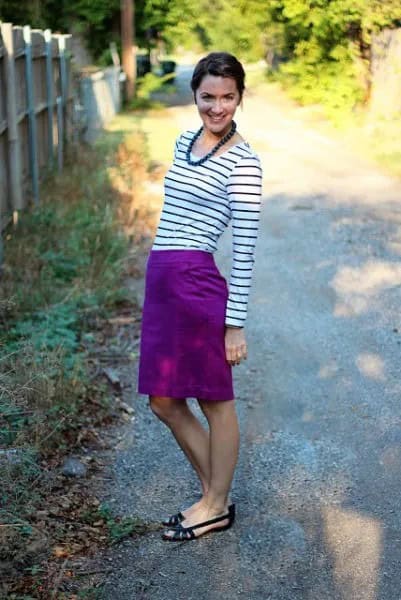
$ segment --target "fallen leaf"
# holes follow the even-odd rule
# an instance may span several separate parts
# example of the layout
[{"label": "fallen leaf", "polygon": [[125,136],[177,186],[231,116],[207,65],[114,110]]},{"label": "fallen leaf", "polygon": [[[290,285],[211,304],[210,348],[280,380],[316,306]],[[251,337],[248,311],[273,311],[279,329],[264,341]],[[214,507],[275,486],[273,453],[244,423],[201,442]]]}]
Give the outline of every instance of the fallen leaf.
[{"label": "fallen leaf", "polygon": [[69,553],[66,548],[65,548],[61,546],[55,546],[53,549],[53,554],[58,558],[65,557],[69,555]]}]

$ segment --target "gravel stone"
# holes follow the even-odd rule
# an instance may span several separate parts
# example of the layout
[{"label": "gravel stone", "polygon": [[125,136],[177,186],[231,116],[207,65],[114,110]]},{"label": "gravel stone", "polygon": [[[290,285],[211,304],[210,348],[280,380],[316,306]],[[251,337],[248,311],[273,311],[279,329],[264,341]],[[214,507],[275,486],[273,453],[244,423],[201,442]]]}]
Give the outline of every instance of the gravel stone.
[{"label": "gravel stone", "polygon": [[72,457],[67,457],[63,463],[61,470],[62,474],[69,477],[85,477],[87,473],[87,467],[81,461],[77,459]]}]

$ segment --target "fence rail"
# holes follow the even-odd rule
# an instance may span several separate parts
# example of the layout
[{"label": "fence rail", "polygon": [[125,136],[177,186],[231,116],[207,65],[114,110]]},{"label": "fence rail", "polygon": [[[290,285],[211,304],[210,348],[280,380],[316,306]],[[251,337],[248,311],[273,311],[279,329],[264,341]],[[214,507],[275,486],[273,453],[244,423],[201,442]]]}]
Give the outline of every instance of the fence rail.
[{"label": "fence rail", "polygon": [[73,92],[71,72],[71,35],[55,35],[49,31],[32,30],[29,26],[21,27],[15,26],[10,23],[0,23],[0,229],[9,214],[25,208],[30,201],[39,202],[39,183],[45,172],[57,163],[60,170],[62,166],[64,145],[72,136]]}]

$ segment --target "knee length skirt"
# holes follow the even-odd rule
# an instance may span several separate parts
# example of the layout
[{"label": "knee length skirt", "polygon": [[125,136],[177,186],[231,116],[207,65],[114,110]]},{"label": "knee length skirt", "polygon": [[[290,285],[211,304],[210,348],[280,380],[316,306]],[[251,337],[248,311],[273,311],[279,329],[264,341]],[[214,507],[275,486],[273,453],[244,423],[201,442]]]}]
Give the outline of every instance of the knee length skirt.
[{"label": "knee length skirt", "polygon": [[231,367],[226,360],[224,339],[225,333],[225,316],[228,294],[227,283],[218,270],[211,253],[199,250],[153,250],[149,255],[146,272],[146,282],[141,335],[138,387],[138,393],[176,398],[195,398],[208,401],[228,401],[234,398]]}]

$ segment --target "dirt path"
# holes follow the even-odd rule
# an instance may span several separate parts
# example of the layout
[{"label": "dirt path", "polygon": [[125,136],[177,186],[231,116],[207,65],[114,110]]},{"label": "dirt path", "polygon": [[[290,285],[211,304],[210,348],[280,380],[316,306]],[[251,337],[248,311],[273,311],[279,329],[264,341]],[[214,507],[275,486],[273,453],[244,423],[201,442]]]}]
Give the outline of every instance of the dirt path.
[{"label": "dirt path", "polygon": [[[235,527],[225,534],[210,536],[190,544],[166,545],[157,533],[123,543],[109,555],[110,571],[103,596],[109,600],[141,599],[170,600],[251,598],[256,600],[398,600],[401,596],[398,567],[401,561],[400,526],[401,440],[400,382],[401,332],[401,184],[389,178],[351,152],[340,140],[333,140],[305,123],[304,113],[274,95],[269,99],[255,94],[247,99],[238,121],[241,130],[262,157],[265,175],[265,199],[247,333],[251,350],[248,362],[236,371],[236,385],[242,434],[242,449],[233,494],[240,512]],[[135,422],[115,452],[114,481],[108,493],[111,505],[117,510],[156,520],[191,501],[197,493],[196,481],[166,429],[151,416],[144,398],[134,398]],[[169,108],[168,119],[174,119],[178,129],[194,126],[194,108],[186,105]],[[225,235],[217,259],[224,273],[229,272],[230,235]],[[185,84],[186,71],[178,85]]]}]

